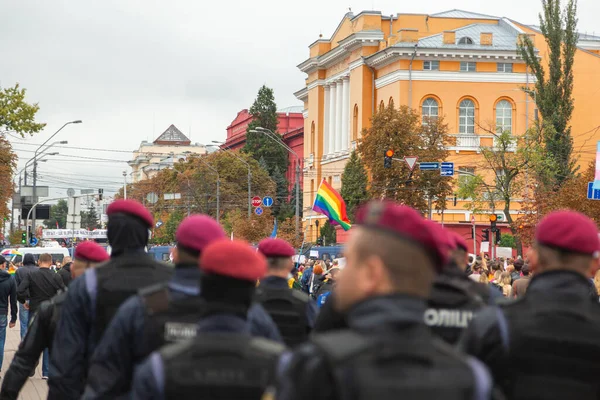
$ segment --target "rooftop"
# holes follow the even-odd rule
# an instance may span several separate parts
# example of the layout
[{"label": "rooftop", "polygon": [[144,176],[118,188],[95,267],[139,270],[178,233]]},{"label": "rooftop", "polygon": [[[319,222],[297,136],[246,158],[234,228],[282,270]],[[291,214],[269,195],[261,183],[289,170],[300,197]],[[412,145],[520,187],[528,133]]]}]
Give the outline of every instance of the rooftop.
[{"label": "rooftop", "polygon": [[432,17],[441,18],[452,18],[475,19],[492,19],[497,20],[501,18],[497,17],[468,11],[456,9],[429,15]]},{"label": "rooftop", "polygon": [[181,132],[178,128],[171,124],[154,142],[154,144],[171,145],[187,145],[191,144],[190,139]]},{"label": "rooftop", "polygon": [[277,113],[287,114],[294,113],[302,113],[304,109],[304,107],[302,106],[291,106],[281,109],[277,110]]}]

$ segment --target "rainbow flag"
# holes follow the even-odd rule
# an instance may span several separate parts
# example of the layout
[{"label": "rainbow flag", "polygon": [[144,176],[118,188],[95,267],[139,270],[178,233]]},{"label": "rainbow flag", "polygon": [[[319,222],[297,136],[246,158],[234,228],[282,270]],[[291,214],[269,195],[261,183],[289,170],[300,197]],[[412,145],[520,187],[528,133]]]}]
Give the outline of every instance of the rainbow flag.
[{"label": "rainbow flag", "polygon": [[338,192],[336,191],[323,179],[318,189],[312,209],[316,212],[324,215],[328,217],[330,223],[339,225],[346,231],[350,229],[351,225],[347,215],[345,202]]}]

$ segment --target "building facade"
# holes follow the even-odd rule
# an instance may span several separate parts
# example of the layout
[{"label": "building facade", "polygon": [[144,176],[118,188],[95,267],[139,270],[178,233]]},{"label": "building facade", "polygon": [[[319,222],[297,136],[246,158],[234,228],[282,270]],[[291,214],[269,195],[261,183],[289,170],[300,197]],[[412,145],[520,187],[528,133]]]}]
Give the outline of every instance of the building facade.
[{"label": "building facade", "polygon": [[[299,157],[298,161],[292,154],[288,154],[288,168],[285,176],[290,184],[290,191],[295,183],[295,171],[297,164],[302,172],[304,152],[304,127],[303,106],[293,106],[278,111],[278,131],[282,136],[283,142],[295,152]],[[240,111],[230,125],[226,129],[227,133],[226,142],[220,146],[223,149],[241,150],[245,145],[247,128],[253,119],[248,110],[246,109]],[[300,177],[302,186],[302,179],[303,175],[301,172]]]},{"label": "building facade", "polygon": [[186,158],[189,153],[202,155],[207,153],[205,146],[198,143],[194,144],[177,128],[171,124],[154,142],[150,143],[146,141],[142,142],[137,150],[133,152],[133,159],[127,163],[132,169],[131,175],[133,183],[154,177],[158,171],[167,168],[172,168],[174,164]]},{"label": "building facade", "polygon": [[[456,137],[456,144],[450,148],[449,161],[454,162],[457,170],[491,176],[498,171],[483,170],[480,146],[494,146],[494,132],[500,129],[521,136],[537,119],[536,103],[522,88],[532,88],[535,81],[518,52],[518,43],[524,34],[531,37],[543,61],[547,58],[548,51],[543,37],[536,27],[526,26],[509,19],[456,10],[431,15],[400,14],[385,17],[378,12],[363,12],[357,15],[346,14],[329,40],[321,38],[309,46],[309,58],[297,67],[307,75],[306,87],[294,94],[305,104],[305,157],[304,204],[312,204],[320,181],[325,178],[338,190],[341,186],[341,174],[351,151],[355,149],[363,129],[369,128],[371,118],[378,109],[389,104],[406,105],[429,117],[443,116],[452,136]],[[586,35],[581,37],[575,63],[575,109],[572,120],[574,149],[579,152],[579,163],[584,166],[594,158],[591,148],[600,137],[600,133],[589,131],[600,125],[600,116],[592,111],[594,93],[600,92],[600,38]],[[433,215],[435,219],[451,224],[470,223],[472,218],[481,225],[489,219],[485,212],[475,215],[464,207],[466,202],[459,199],[455,206],[452,201],[445,213]],[[315,220],[323,217],[310,212],[303,214],[309,241],[315,241],[317,234]],[[518,218],[521,199],[514,199],[513,217]],[[337,237],[343,241],[343,233]]]}]

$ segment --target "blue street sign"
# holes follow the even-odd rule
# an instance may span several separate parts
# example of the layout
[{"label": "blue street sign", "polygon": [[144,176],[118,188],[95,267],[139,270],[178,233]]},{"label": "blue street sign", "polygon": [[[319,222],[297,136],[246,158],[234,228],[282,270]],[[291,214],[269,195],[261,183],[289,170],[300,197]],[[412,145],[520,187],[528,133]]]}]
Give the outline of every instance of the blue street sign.
[{"label": "blue street sign", "polygon": [[155,225],[155,228],[160,228],[163,224],[164,223],[160,220],[158,220]]},{"label": "blue street sign", "polygon": [[598,189],[593,189],[593,182],[589,182],[588,184],[587,199],[592,200],[600,200],[600,190]]},{"label": "blue street sign", "polygon": [[255,210],[256,215],[260,215],[258,216],[262,215],[263,211],[264,210],[260,207],[256,207]]},{"label": "blue street sign", "polygon": [[32,246],[36,246],[38,243],[38,239],[34,237],[30,239],[30,245]]},{"label": "blue street sign", "polygon": [[265,207],[271,207],[273,204],[273,198],[267,196],[263,198],[262,203]]},{"label": "blue street sign", "polygon": [[440,175],[443,176],[453,176],[454,174],[454,163],[452,162],[442,162],[441,164]]},{"label": "blue street sign", "polygon": [[440,163],[436,162],[420,162],[419,165],[420,170],[436,170],[440,168]]}]

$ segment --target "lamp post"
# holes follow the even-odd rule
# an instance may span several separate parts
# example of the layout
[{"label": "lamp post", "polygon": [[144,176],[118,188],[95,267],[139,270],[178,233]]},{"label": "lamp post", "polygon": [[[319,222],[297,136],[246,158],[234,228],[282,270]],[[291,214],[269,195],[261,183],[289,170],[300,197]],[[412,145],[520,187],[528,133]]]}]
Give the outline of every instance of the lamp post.
[{"label": "lamp post", "polygon": [[[41,145],[36,149],[34,153],[33,170],[33,202],[35,203],[37,200],[37,164],[38,154],[42,148],[64,128],[70,124],[78,124],[83,122],[80,120],[74,120],[66,123],[53,134]],[[33,205],[32,226],[32,231],[35,235],[36,213],[36,209]],[[60,141],[51,144],[44,149],[46,151],[56,144],[67,144],[67,141]]]},{"label": "lamp post", "polygon": [[254,130],[249,131],[255,133],[260,133],[264,134],[277,144],[283,147],[291,154],[296,158],[295,179],[295,193],[296,191],[295,211],[296,239],[300,238],[299,237],[299,221],[300,207],[299,203],[300,189],[299,185],[300,173],[300,158],[297,153],[284,143],[282,141],[278,140],[278,136],[272,131],[268,129],[262,127],[258,127]]},{"label": "lamp post", "polygon": [[232,155],[244,164],[245,164],[248,170],[247,176],[248,180],[247,185],[248,207],[248,219],[250,219],[252,214],[251,197],[251,180],[252,176],[251,169],[249,163],[235,153],[234,151],[227,147],[224,149],[216,144],[223,144],[222,142],[212,141],[216,145],[210,145],[207,147],[217,147],[219,151],[225,152]]}]

